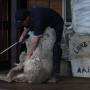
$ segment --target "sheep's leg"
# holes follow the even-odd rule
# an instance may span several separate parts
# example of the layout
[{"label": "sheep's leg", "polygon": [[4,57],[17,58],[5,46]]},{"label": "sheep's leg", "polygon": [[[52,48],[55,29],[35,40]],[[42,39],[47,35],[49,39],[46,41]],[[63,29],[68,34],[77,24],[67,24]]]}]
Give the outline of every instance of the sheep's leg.
[{"label": "sheep's leg", "polygon": [[15,76],[20,73],[20,71],[24,70],[23,69],[23,65],[19,65],[11,69],[7,75],[7,79],[10,81],[8,82],[12,81]]},{"label": "sheep's leg", "polygon": [[8,82],[11,82],[7,79],[6,75],[7,74],[0,74],[0,80]]},{"label": "sheep's leg", "polygon": [[26,73],[20,73],[22,74],[18,74],[15,78],[14,76],[13,81],[20,82],[28,82],[27,77],[25,74]]}]

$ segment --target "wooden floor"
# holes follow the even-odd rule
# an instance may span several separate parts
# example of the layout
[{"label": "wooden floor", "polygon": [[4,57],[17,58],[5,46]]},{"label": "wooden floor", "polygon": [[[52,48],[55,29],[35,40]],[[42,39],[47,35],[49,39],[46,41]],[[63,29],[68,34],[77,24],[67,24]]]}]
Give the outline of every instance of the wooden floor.
[{"label": "wooden floor", "polygon": [[14,83],[8,83],[1,81],[0,82],[0,90],[90,90],[90,79],[86,78],[88,79],[84,78],[68,78],[70,77],[66,78],[67,77],[63,78],[62,78],[60,82],[56,84],[32,84],[22,83],[18,83],[12,82]]}]

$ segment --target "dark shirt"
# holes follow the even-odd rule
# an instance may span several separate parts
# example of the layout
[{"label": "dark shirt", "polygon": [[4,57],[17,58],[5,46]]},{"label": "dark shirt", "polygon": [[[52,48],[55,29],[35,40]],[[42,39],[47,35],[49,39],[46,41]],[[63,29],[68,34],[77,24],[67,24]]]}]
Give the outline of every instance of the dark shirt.
[{"label": "dark shirt", "polygon": [[43,34],[43,33],[45,29],[45,28],[49,26],[54,28],[58,23],[58,22],[63,23],[63,19],[62,18],[58,13],[53,10],[49,8],[35,7],[33,9],[32,7],[30,12],[31,18],[31,26],[34,32],[34,35],[38,36],[39,35]]}]

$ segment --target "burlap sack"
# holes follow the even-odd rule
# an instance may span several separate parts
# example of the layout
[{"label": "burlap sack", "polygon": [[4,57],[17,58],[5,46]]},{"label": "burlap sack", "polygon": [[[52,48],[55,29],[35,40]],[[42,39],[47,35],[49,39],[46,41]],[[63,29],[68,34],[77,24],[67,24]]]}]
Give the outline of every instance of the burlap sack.
[{"label": "burlap sack", "polygon": [[90,58],[90,35],[82,35],[78,33],[76,33],[70,38],[69,43],[69,60],[73,60],[77,58],[84,58],[82,57],[86,58],[84,57],[89,58]]}]

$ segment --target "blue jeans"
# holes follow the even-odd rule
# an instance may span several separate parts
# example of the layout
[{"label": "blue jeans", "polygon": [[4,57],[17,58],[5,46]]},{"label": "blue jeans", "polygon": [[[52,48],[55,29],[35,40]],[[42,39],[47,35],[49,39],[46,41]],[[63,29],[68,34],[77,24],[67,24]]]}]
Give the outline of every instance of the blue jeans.
[{"label": "blue jeans", "polygon": [[55,76],[57,79],[59,75],[60,77],[60,64],[62,55],[61,42],[63,30],[63,22],[61,23],[62,22],[58,23],[54,29],[55,29],[56,33],[56,41],[53,48],[53,68],[52,72],[53,76]]}]

